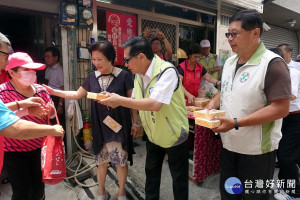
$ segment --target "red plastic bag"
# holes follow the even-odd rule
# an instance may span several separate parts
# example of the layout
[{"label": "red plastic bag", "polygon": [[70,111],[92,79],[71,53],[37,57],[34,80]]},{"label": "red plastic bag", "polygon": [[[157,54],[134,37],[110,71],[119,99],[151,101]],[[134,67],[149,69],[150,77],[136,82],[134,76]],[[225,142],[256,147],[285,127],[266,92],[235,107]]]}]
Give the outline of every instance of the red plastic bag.
[{"label": "red plastic bag", "polygon": [[[42,180],[43,183],[53,185],[60,183],[66,176],[65,155],[64,147],[63,142],[61,137],[57,137],[50,135],[44,139],[44,140],[42,144],[41,155]],[[48,123],[49,125],[50,123],[50,112],[49,110]],[[59,124],[58,118],[55,110],[56,119],[58,124]]]}]

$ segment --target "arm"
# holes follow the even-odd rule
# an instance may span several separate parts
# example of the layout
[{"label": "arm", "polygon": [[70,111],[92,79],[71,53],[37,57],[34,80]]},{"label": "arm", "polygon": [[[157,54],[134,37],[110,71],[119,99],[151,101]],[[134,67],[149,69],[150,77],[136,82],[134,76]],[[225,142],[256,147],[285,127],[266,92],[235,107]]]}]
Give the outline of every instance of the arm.
[{"label": "arm", "polygon": [[87,91],[82,87],[80,86],[78,90],[76,91],[65,91],[54,89],[48,86],[44,85],[43,86],[47,88],[47,91],[51,94],[49,95],[53,95],[68,99],[77,100],[81,98],[86,95],[87,95]]},{"label": "arm", "polygon": [[221,81],[219,81],[212,76],[208,73],[206,73],[203,77],[205,80],[213,84],[218,86],[219,85],[221,84]]},{"label": "arm", "polygon": [[[61,115],[62,113],[63,115],[63,106],[64,98],[60,97],[62,98],[59,98],[59,103],[57,107],[57,114]],[[64,90],[64,86],[61,86],[61,90],[63,91]]]},{"label": "arm", "polygon": [[120,106],[138,110],[153,111],[158,111],[162,108],[161,107],[163,104],[150,98],[136,99],[129,98],[120,96],[118,94],[112,93],[105,93],[110,96],[110,97],[100,101],[97,101],[100,103],[109,106],[113,108]]},{"label": "arm", "polygon": [[64,133],[62,126],[58,125],[53,125],[55,126],[37,124],[33,122],[24,120],[19,120],[5,128],[0,131],[0,134],[4,136],[5,137],[18,139],[23,140],[36,138],[45,136],[50,135],[63,137]]},{"label": "arm", "polygon": [[220,102],[221,92],[219,91],[212,100],[211,99],[205,108],[206,109],[218,109],[220,106]]},{"label": "arm", "polygon": [[164,41],[165,51],[166,49],[165,54],[165,59],[168,60],[171,58],[172,54],[172,48],[169,42],[166,37],[162,31],[158,30],[157,36],[162,39],[163,43]]},{"label": "arm", "polygon": [[[250,126],[260,125],[285,117],[289,112],[290,99],[288,98],[284,98],[286,99],[280,99],[272,101],[268,106],[262,108],[251,114],[244,117],[240,118],[237,119],[239,127]],[[225,132],[230,130],[235,127],[234,126],[234,120],[230,118],[220,118],[220,119],[222,123],[220,127],[213,129],[211,129],[215,132]]]},{"label": "arm", "polygon": [[[195,99],[196,97],[191,94],[186,90],[184,86],[183,85],[184,94],[188,99],[188,104],[192,104],[193,105],[195,101]],[[181,82],[183,79],[183,77],[180,73],[179,75]]]},{"label": "arm", "polygon": [[175,70],[175,69],[172,68],[168,69],[162,74],[160,78],[155,84],[152,90],[150,97],[141,99],[133,99],[119,96],[119,95],[112,93],[107,93],[110,97],[106,99],[99,101],[99,103],[101,103],[105,105],[110,106],[114,108],[118,106],[122,106],[139,110],[152,111],[159,111],[161,108],[163,104],[170,104],[174,91],[178,83],[179,79]]},{"label": "arm", "polygon": [[14,111],[18,110],[22,108],[26,108],[34,106],[39,106],[44,104],[44,102],[42,98],[38,97],[30,97],[30,98],[23,100],[15,102],[6,103],[5,106],[7,106],[10,110]]},{"label": "arm", "polygon": [[[131,109],[132,121],[131,134],[133,138],[135,138],[138,130],[138,110],[134,109]],[[131,98],[133,89],[130,89],[132,90],[128,90],[126,93],[126,96],[129,98]]]},{"label": "arm", "polygon": [[214,68],[210,69],[210,72],[216,72],[221,71],[222,68],[221,67],[220,61],[218,55],[216,58],[216,67],[212,67]]}]

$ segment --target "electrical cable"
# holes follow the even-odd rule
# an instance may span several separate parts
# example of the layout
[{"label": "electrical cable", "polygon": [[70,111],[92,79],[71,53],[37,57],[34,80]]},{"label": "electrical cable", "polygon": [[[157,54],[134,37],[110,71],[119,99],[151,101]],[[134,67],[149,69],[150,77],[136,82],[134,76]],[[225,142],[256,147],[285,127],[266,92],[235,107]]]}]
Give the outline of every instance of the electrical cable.
[{"label": "electrical cable", "polygon": [[[77,140],[74,134],[72,134],[76,145],[80,150],[72,154],[66,161],[66,169],[74,173],[74,175],[68,176],[64,179],[64,181],[65,185],[71,189],[76,193],[78,199],[78,192],[71,186],[69,180],[73,178],[74,178],[74,180],[79,186],[84,187],[93,187],[99,184],[97,183],[88,185],[86,184],[82,184],[77,178],[77,176],[84,174],[84,173],[89,171],[96,167],[97,167],[97,165],[93,166],[96,162],[97,161],[93,161],[93,162],[88,164],[81,168],[79,167],[83,164],[82,163],[84,157],[89,158],[95,160],[95,156],[86,151],[79,145]],[[74,170],[71,168],[72,164],[76,159],[78,163],[78,164],[75,170]]]}]

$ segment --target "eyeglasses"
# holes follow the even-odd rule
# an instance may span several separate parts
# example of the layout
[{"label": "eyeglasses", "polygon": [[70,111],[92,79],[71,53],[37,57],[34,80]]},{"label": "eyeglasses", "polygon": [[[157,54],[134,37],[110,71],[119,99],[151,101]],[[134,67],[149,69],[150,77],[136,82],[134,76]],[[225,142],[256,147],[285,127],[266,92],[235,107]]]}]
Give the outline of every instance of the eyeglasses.
[{"label": "eyeglasses", "polygon": [[9,53],[2,51],[0,51],[0,53],[2,53],[8,56],[9,54]]},{"label": "eyeglasses", "polygon": [[231,32],[233,33],[225,33],[226,38],[229,38],[231,36],[234,40],[236,38],[239,33],[235,32]]},{"label": "eyeglasses", "polygon": [[132,56],[130,57],[125,57],[123,58],[125,63],[128,64],[130,60],[134,57],[136,56]]},{"label": "eyeglasses", "polygon": [[123,59],[126,64],[128,64],[130,60],[140,54],[141,52],[137,53],[136,55],[128,57],[124,57]]}]

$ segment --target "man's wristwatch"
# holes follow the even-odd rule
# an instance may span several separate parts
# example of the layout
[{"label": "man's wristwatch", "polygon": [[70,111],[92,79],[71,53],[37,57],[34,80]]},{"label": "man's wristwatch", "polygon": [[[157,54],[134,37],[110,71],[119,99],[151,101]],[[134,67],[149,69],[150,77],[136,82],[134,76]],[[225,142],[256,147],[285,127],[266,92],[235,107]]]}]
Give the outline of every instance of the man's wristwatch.
[{"label": "man's wristwatch", "polygon": [[239,128],[239,124],[238,126],[237,118],[233,118],[234,120],[235,127],[234,127],[237,131]]}]

